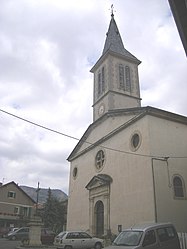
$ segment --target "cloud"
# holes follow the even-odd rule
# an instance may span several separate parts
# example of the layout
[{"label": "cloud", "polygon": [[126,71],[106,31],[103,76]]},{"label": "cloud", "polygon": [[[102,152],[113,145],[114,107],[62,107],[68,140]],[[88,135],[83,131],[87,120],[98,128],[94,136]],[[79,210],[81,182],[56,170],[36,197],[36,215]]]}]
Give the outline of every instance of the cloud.
[{"label": "cloud", "polygon": [[[41,187],[59,188],[68,193],[69,165],[66,159],[78,141],[64,136],[66,134],[79,139],[92,121],[93,85],[93,76],[89,71],[101,55],[110,19],[110,11],[111,1],[89,0],[74,1],[54,0],[2,0],[0,12],[1,27],[0,34],[0,108],[26,119],[62,133],[61,135],[48,130],[43,129],[1,112],[0,132],[0,145],[1,181],[8,182],[13,180],[20,184],[36,187],[39,180]],[[126,49],[143,62],[139,67],[139,74],[141,90],[142,106],[150,105],[185,115],[187,115],[186,84],[187,75],[185,54],[174,22],[167,1],[157,0],[126,0],[122,1],[116,0],[114,4],[114,13],[117,24]]]}]

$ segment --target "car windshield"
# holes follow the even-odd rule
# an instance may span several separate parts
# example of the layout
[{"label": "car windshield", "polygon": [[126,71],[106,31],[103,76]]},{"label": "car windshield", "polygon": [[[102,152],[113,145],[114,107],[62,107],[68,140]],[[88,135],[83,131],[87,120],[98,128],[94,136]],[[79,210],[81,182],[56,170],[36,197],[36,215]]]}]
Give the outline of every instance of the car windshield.
[{"label": "car windshield", "polygon": [[67,232],[62,232],[58,234],[57,237],[58,238],[63,238],[66,233]]},{"label": "car windshield", "polygon": [[124,231],[122,232],[121,232],[115,240],[114,239],[113,245],[122,246],[137,246],[140,242],[141,237],[142,235],[142,231]]}]

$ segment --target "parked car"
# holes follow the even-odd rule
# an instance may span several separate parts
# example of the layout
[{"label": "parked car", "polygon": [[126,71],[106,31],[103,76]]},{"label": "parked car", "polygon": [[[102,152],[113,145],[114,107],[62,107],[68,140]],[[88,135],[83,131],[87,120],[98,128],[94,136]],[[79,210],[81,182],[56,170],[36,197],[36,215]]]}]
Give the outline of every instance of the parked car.
[{"label": "parked car", "polygon": [[20,240],[27,239],[28,237],[29,231],[29,227],[21,227],[23,228],[19,228],[18,230],[11,232],[8,233],[7,238],[7,239],[12,240]]},{"label": "parked car", "polygon": [[9,230],[6,236],[9,234],[14,232],[18,230],[20,228],[18,227],[12,227],[10,228],[9,229]]},{"label": "parked car", "polygon": [[19,229],[18,227],[13,227],[15,228],[11,228],[12,233],[13,232]]},{"label": "parked car", "polygon": [[89,249],[93,248],[97,249],[101,249],[103,247],[104,241],[101,239],[90,236],[88,233],[80,231],[65,231],[60,233],[55,237],[54,244],[56,247],[57,245],[57,249],[63,249],[61,248],[68,249]]},{"label": "parked car", "polygon": [[41,231],[41,240],[42,244],[53,244],[54,240],[54,239],[56,235],[54,232],[47,228],[42,228]]},{"label": "parked car", "polygon": [[[29,227],[23,227],[13,232],[8,234],[7,237],[7,239],[11,240],[15,240],[28,241],[29,239]],[[41,228],[41,240],[42,244],[53,244],[55,236],[55,233],[49,229],[47,228]]]},{"label": "parked car", "polygon": [[12,233],[18,230],[20,228],[18,227],[12,227],[14,228],[9,228],[9,231],[2,237],[6,238]]},{"label": "parked car", "polygon": [[162,249],[180,249],[180,244],[178,236],[176,231],[174,227],[171,223],[155,223],[153,224],[146,224],[135,226],[129,229],[127,229],[121,232],[114,241],[111,246],[107,247],[107,249],[151,249],[155,248]]},{"label": "parked car", "polygon": [[9,230],[9,228],[1,227],[0,228],[0,238],[3,237],[4,237],[8,234]]}]

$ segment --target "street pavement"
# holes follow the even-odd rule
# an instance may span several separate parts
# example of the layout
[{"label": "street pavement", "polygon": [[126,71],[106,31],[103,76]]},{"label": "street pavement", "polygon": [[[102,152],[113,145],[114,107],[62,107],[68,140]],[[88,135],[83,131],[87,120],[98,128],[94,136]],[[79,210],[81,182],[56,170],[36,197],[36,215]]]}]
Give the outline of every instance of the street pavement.
[{"label": "street pavement", "polygon": [[15,249],[16,247],[21,245],[21,242],[19,241],[10,241],[4,238],[0,238],[0,249]]},{"label": "street pavement", "polygon": [[[26,247],[21,246],[21,241],[14,241],[8,240],[4,238],[0,238],[0,249],[28,249],[28,248],[28,247]],[[34,249],[55,249],[57,248],[53,246],[49,246],[41,245],[43,246],[36,248],[38,247],[33,247]],[[32,249],[32,247],[30,247],[29,248],[29,249]]]}]

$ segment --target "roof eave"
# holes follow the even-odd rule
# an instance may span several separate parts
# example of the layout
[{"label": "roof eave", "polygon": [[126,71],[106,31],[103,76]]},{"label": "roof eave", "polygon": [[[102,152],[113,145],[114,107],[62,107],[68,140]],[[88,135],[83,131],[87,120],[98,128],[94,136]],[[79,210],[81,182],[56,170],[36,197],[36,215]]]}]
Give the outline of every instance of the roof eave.
[{"label": "roof eave", "polygon": [[17,188],[19,190],[25,195],[35,204],[36,204],[36,201],[29,196],[22,188],[17,185],[19,184],[17,184],[13,181],[10,182],[5,184],[0,187],[2,188],[6,186],[12,184],[14,184]]},{"label": "roof eave", "polygon": [[[180,123],[187,125],[187,117],[182,115],[177,114],[150,106],[145,106],[147,107],[138,107],[125,109],[111,110],[104,115],[100,118],[90,125],[70,155],[67,160],[71,162],[72,161],[83,154],[84,154],[89,151],[94,147],[97,146],[118,132],[135,122],[142,118],[146,115],[150,115],[156,117]],[[85,142],[94,127],[98,125],[101,122],[106,119],[110,116],[117,115],[115,116],[123,115],[125,114],[132,114],[137,115],[136,117],[131,120],[126,124],[126,122],[123,126],[119,127],[110,134],[109,134],[105,137],[91,144],[86,148],[84,150],[77,154],[76,153],[81,145]]]},{"label": "roof eave", "polygon": [[132,57],[117,53],[111,50],[108,50],[107,52],[102,55],[91,69],[90,72],[94,73],[94,72],[102,63],[106,58],[109,54],[110,55],[123,59],[126,59],[124,60],[137,64],[138,66],[141,62],[140,60],[133,56]]}]

